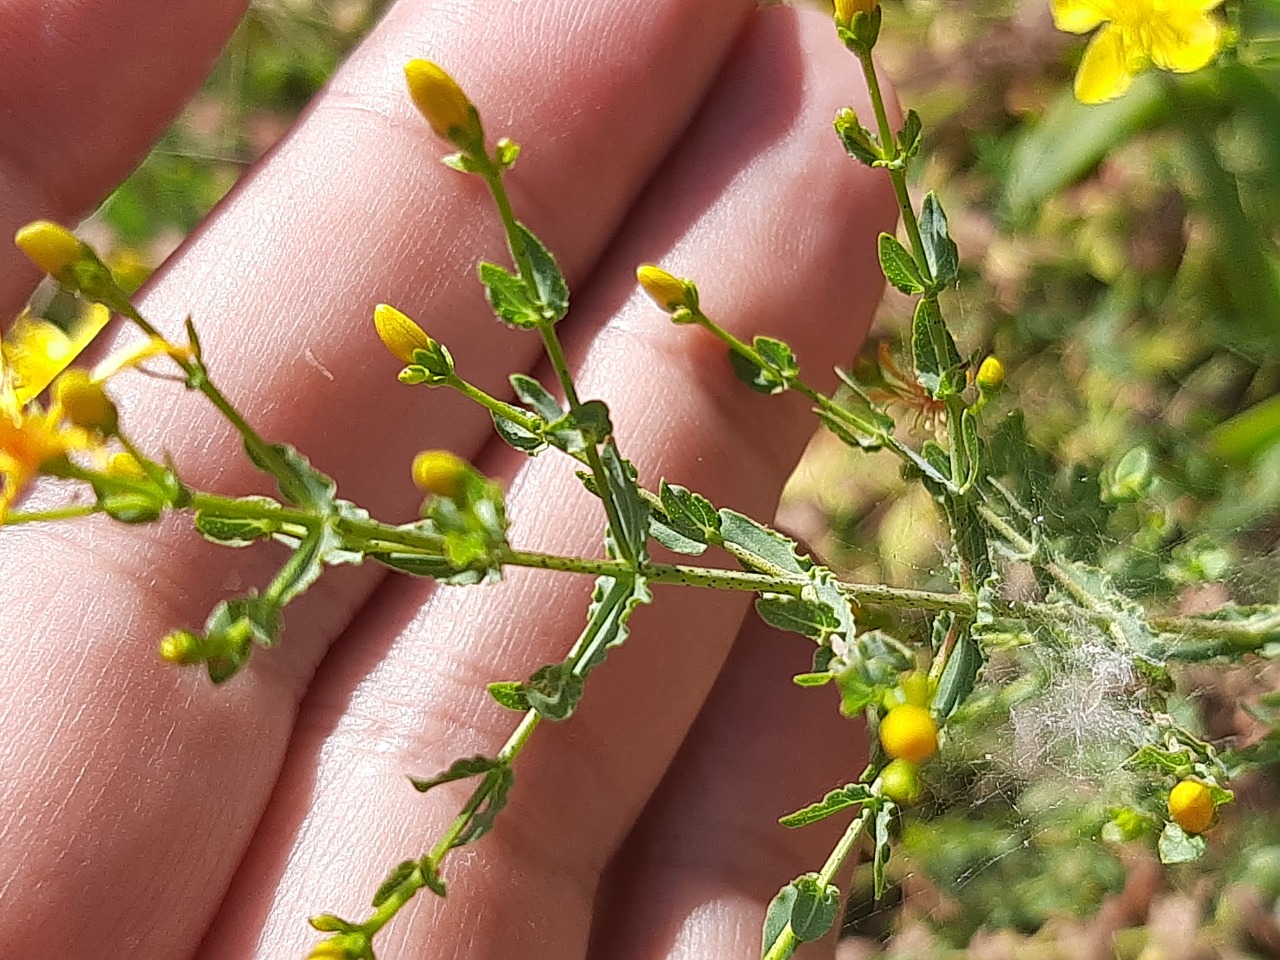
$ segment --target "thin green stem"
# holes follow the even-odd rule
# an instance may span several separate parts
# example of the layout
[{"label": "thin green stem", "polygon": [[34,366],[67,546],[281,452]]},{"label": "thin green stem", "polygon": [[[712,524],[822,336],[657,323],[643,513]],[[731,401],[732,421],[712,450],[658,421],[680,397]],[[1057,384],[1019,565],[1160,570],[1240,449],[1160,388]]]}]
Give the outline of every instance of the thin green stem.
[{"label": "thin green stem", "polygon": [[[238,432],[258,463],[263,465],[267,472],[283,482],[289,475],[288,468],[276,452],[257,432],[239,412],[212,381],[202,360],[197,357],[188,357],[174,349],[169,355],[184,373],[188,385],[200,391]],[[147,336],[168,342],[150,322],[146,320],[127,297],[123,303],[117,305],[123,315],[134,323]]]},{"label": "thin green stem", "polygon": [[[820,886],[824,887],[832,883],[854,849],[872,819],[872,809],[868,807],[863,810],[850,824],[828,857],[818,876],[817,881]],[[798,940],[789,922],[775,939],[775,941],[763,955],[761,960],[785,960],[792,955],[798,944]]]},{"label": "thin green stem", "polygon": [[542,425],[541,420],[521,408],[500,400],[454,374],[445,380],[444,384],[489,410],[494,415],[509,420],[532,433],[536,433]]},{"label": "thin green stem", "polygon": [[[483,159],[481,173],[493,198],[503,224],[517,273],[528,282],[532,282],[534,274],[532,262],[516,221],[505,185],[502,168],[486,154]],[[584,454],[606,513],[608,525],[617,548],[633,568],[637,559],[625,535],[621,514],[601,459],[598,444],[588,444]],[[575,413],[583,407],[553,321],[544,319],[537,326],[546,353],[571,411]]]},{"label": "thin green stem", "polygon": [[518,225],[503,178],[503,169],[496,164],[488,154],[482,152],[477,159],[481,159],[482,165],[480,172],[493,198],[500,217],[517,272],[523,277],[531,278],[533,274],[532,263],[519,232]]},{"label": "thin green stem", "polygon": [[102,512],[96,504],[84,504],[48,509],[50,510],[11,513],[4,517],[4,526],[12,526],[25,523],[47,522],[80,518]]},{"label": "thin green stem", "polygon": [[897,139],[890,125],[881,88],[871,53],[867,51],[858,54],[876,117],[881,147],[888,162],[887,171],[890,177],[917,266],[927,283],[931,283],[933,279],[925,254],[917,217],[909,195],[905,170],[898,152]]}]

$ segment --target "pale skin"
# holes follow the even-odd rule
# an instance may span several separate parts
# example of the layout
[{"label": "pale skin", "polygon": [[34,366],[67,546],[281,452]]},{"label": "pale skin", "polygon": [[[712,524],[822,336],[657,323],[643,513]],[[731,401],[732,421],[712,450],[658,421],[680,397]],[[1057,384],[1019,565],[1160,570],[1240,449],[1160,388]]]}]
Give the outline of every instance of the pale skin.
[{"label": "pale skin", "polygon": [[[855,59],[841,48],[827,18],[735,0],[400,0],[284,142],[163,268],[142,299],[142,313],[171,335],[193,314],[218,383],[268,439],[291,441],[337,479],[342,493],[386,520],[411,520],[419,503],[408,465],[418,449],[449,448],[505,482],[517,546],[598,556],[603,517],[562,456],[527,460],[495,439],[485,413],[454,394],[402,386],[369,321],[375,302],[394,303],[452,349],[463,376],[499,393],[510,370],[548,377],[537,337],[507,331],[486,312],[473,263],[505,252],[483,185],[437,163],[446,150],[408,103],[400,67],[414,56],[440,61],[479,104],[492,135],[510,135],[527,148],[509,182],[517,212],[557,253],[574,290],[574,310],[560,328],[583,395],[609,402],[622,449],[651,487],[664,475],[740,511],[766,519],[815,422],[800,397],[760,398],[736,383],[719,345],[701,330],[673,327],[633,286],[634,265],[651,261],[698,280],[706,310],[741,337],[766,332],[794,345],[808,380],[830,386],[830,367],[860,343],[880,292],[873,241],[896,215],[888,181],[844,157],[829,122],[844,104],[869,115]],[[580,628],[591,583],[567,574],[514,570],[500,587],[441,590],[369,567],[336,570],[289,610],[285,638],[222,688],[156,657],[156,641],[173,626],[198,626],[214,602],[267,578],[283,557],[274,547],[232,552],[200,542],[182,517],[129,529],[98,519],[0,529],[0,645],[0,955],[36,960],[302,957],[319,938],[304,918],[327,910],[358,921],[390,866],[426,851],[466,796],[466,784],[421,797],[403,775],[431,775],[457,756],[496,751],[519,718],[488,700],[487,681],[519,678],[564,655]],[[794,874],[819,868],[843,824],[786,832],[775,818],[858,776],[866,746],[861,728],[839,718],[831,690],[800,691],[788,679],[808,666],[808,642],[758,626],[746,596],[658,587],[656,602],[635,617],[633,639],[591,678],[582,709],[565,725],[544,725],[518,762],[512,802],[493,833],[445,863],[449,900],[422,893],[376,940],[380,958],[753,958],[766,902]],[[129,169],[200,80],[245,6],[243,0],[0,0],[0,234],[39,216],[73,223]],[[113,383],[127,426],[144,450],[169,452],[190,482],[228,494],[266,490],[223,421],[177,386],[130,373]],[[0,309],[11,315],[38,278],[9,246],[0,247]],[[40,505],[66,494],[36,490]]]}]

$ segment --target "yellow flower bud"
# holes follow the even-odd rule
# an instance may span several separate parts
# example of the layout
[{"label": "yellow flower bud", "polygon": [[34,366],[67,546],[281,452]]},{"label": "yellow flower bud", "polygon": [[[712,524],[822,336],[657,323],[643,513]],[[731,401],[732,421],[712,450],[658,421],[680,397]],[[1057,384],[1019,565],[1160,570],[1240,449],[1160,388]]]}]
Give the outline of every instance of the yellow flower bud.
[{"label": "yellow flower bud", "polygon": [[67,370],[55,382],[53,391],[55,404],[67,421],[82,428],[96,431],[105,436],[113,436],[118,430],[118,410],[106,393],[102,383],[91,378],[84,370]]},{"label": "yellow flower bud", "polygon": [[872,14],[879,6],[879,0],[835,0],[835,13],[837,22],[846,27],[850,26],[856,14],[861,13]]},{"label": "yellow flower bud", "polygon": [[1171,819],[1188,834],[1199,834],[1208,829],[1214,819],[1215,809],[1212,793],[1208,786],[1196,780],[1183,779],[1170,792],[1168,800],[1168,809]]},{"label": "yellow flower bud", "polygon": [[413,353],[414,349],[429,350],[435,347],[435,341],[410,318],[392,306],[385,304],[378,304],[374,311],[374,323],[379,337],[392,355],[405,364],[414,364]]},{"label": "yellow flower bud", "polygon": [[164,637],[161,641],[159,647],[159,654],[164,661],[177,665],[188,665],[201,662],[201,645],[199,637],[187,630],[175,630]]},{"label": "yellow flower bud", "polygon": [[415,458],[412,467],[412,474],[415,485],[424,492],[438,496],[457,498],[462,491],[464,481],[473,471],[469,464],[450,452],[441,450],[420,452]]},{"label": "yellow flower bud", "polygon": [[405,65],[405,74],[411,98],[436,135],[465,150],[479,149],[484,141],[477,111],[462,89],[452,77],[436,64],[424,59],[415,59]]},{"label": "yellow flower bud", "polygon": [[988,355],[980,365],[976,377],[976,382],[980,390],[985,393],[995,392],[1003,387],[1005,380],[1005,369],[1003,363],[993,355]]},{"label": "yellow flower bud", "polygon": [[637,268],[636,277],[641,288],[653,299],[656,304],[669,313],[673,313],[681,309],[696,311],[698,307],[697,290],[693,283],[685,279],[677,277],[654,265],[646,264]]},{"label": "yellow flower bud", "polygon": [[20,228],[15,235],[15,243],[26,256],[40,269],[50,275],[57,277],[84,255],[84,247],[73,233],[60,225],[46,220],[37,220]]},{"label": "yellow flower bud", "polygon": [[890,710],[881,721],[879,728],[879,736],[886,753],[893,759],[900,758],[917,763],[931,756],[937,749],[937,726],[928,710],[913,704],[903,704]]},{"label": "yellow flower bud", "polygon": [[106,465],[105,471],[108,475],[123,479],[144,481],[148,479],[147,473],[137,458],[127,452],[117,452],[112,455]]}]

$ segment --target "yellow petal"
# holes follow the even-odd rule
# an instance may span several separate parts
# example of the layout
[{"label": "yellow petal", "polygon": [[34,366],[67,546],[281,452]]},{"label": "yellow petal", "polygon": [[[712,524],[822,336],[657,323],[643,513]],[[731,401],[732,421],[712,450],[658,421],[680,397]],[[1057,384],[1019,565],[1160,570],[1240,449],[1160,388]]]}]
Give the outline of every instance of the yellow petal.
[{"label": "yellow petal", "polygon": [[1151,62],[1164,69],[1179,72],[1192,72],[1207,66],[1215,57],[1221,45],[1222,31],[1217,20],[1208,16],[1172,17],[1166,22],[1153,26],[1149,36]]},{"label": "yellow petal", "polygon": [[36,266],[45,272],[56,277],[84,255],[84,247],[73,233],[60,225],[46,220],[36,220],[20,228],[15,235],[15,243]]},{"label": "yellow petal", "polygon": [[1077,99],[1084,103],[1095,104],[1120,97],[1132,84],[1133,78],[1131,62],[1127,54],[1122,32],[1108,25],[1090,41],[1075,78],[1074,88]]},{"label": "yellow petal", "polygon": [[1055,25],[1059,30],[1079,34],[1093,30],[1105,21],[1113,18],[1114,0],[1053,0],[1052,12]]},{"label": "yellow petal", "polygon": [[432,351],[436,346],[435,341],[410,318],[395,308],[387,304],[377,304],[374,311],[374,323],[378,336],[391,354],[397,359],[406,364],[414,364],[414,350]]}]

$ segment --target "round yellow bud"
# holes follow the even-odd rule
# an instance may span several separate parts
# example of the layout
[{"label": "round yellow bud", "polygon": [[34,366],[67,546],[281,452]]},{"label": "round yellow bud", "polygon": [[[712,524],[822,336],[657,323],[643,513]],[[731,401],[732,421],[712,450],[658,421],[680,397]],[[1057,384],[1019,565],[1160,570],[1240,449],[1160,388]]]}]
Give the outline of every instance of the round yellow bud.
[{"label": "round yellow bud", "polygon": [[997,391],[1003,387],[1005,380],[1005,369],[1003,363],[993,355],[988,355],[980,365],[976,377],[976,382],[980,390],[985,393],[991,393]]},{"label": "round yellow bud", "polygon": [[78,238],[70,231],[58,224],[44,220],[37,220],[20,228],[15,235],[15,244],[39,269],[57,278],[70,266],[83,256],[84,248]]},{"label": "round yellow bud", "polygon": [[473,469],[463,460],[450,452],[441,450],[420,452],[415,458],[412,467],[412,474],[415,485],[425,493],[456,499],[463,490],[464,482]]},{"label": "round yellow bud", "polygon": [[640,286],[654,301],[660,307],[669,313],[673,313],[683,308],[687,310],[696,310],[698,305],[696,288],[690,281],[677,277],[655,265],[645,264],[637,268],[636,277]]},{"label": "round yellow bud", "polygon": [[893,759],[901,758],[918,764],[937,751],[937,726],[928,710],[920,706],[912,704],[903,704],[888,711],[879,726],[879,737],[885,752]]},{"label": "round yellow bud", "polygon": [[190,631],[184,630],[175,630],[164,637],[161,641],[159,647],[160,657],[166,662],[177,665],[187,665],[197,663],[202,660],[200,639]]},{"label": "round yellow bud", "polygon": [[1183,779],[1170,792],[1168,800],[1168,811],[1172,820],[1188,834],[1201,834],[1212,824],[1215,812],[1215,807],[1212,794],[1208,786],[1196,780]]},{"label": "round yellow bud", "polygon": [[374,323],[378,336],[391,354],[403,363],[414,364],[413,351],[417,349],[430,350],[435,346],[435,341],[410,318],[392,306],[385,304],[378,304],[374,311]]},{"label": "round yellow bud", "polygon": [[478,115],[472,103],[454,79],[438,65],[426,59],[415,59],[406,64],[404,70],[411,98],[436,135],[463,149],[476,149],[482,146],[483,137]]},{"label": "round yellow bud", "polygon": [[74,369],[64,372],[55,382],[53,390],[55,403],[67,421],[82,428],[96,431],[105,436],[113,436],[118,430],[118,412],[116,406],[107,394],[102,383],[92,378],[83,370]]},{"label": "round yellow bud", "polygon": [[901,806],[909,806],[917,802],[922,795],[923,790],[915,764],[904,758],[896,758],[885,766],[880,774],[883,794]]}]

